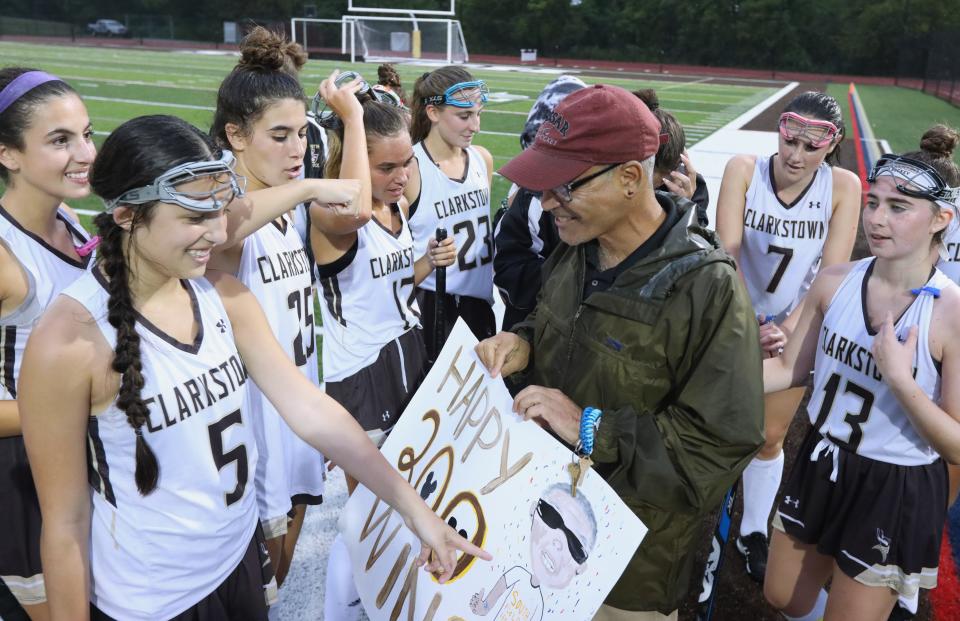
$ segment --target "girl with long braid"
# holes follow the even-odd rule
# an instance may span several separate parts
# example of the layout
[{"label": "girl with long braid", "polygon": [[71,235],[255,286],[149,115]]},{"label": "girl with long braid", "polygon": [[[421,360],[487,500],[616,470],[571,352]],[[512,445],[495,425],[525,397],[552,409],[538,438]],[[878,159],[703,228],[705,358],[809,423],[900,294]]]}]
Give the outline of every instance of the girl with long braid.
[{"label": "girl with long braid", "polygon": [[[473,145],[473,139],[480,129],[480,116],[487,97],[487,86],[460,66],[447,66],[425,73],[415,82],[411,104],[411,133],[416,161],[404,195],[410,200],[409,220],[418,257],[426,252],[428,241],[439,227],[444,227],[458,247],[457,261],[446,270],[446,294],[439,302],[444,305],[444,335],[461,316],[478,339],[489,338],[497,331],[493,309],[493,229],[490,212],[490,192],[493,170],[492,156],[485,148]],[[429,355],[434,358],[444,343],[435,343],[436,280],[431,274],[419,285],[418,294]]]},{"label": "girl with long braid", "polygon": [[[93,167],[91,185],[108,207],[95,221],[102,240],[96,267],[76,281],[51,305],[35,329],[24,356],[20,398],[25,439],[45,520],[41,546],[53,619],[121,619],[266,620],[264,555],[255,496],[249,483],[258,459],[245,385],[254,380],[299,436],[329,456],[398,511],[424,544],[420,560],[436,555],[426,568],[443,570],[442,581],[452,574],[458,550],[490,558],[444,524],[376,450],[350,415],[303,375],[276,340],[256,299],[236,278],[218,271],[204,277],[213,247],[227,239],[225,211],[242,188],[228,153],[219,151],[201,131],[172,116],[139,117],[120,126],[107,138]],[[48,378],[57,377],[57,390],[48,390]]]},{"label": "girl with long braid", "polygon": [[45,72],[17,67],[0,69],[0,177],[7,186],[0,200],[0,409],[0,493],[4,506],[0,518],[0,578],[33,620],[48,619],[40,552],[40,510],[22,435],[17,385],[26,341],[39,317],[60,291],[87,271],[91,259],[89,239],[64,201],[89,195],[88,173],[95,154],[90,120],[83,102],[74,90],[63,81]]}]

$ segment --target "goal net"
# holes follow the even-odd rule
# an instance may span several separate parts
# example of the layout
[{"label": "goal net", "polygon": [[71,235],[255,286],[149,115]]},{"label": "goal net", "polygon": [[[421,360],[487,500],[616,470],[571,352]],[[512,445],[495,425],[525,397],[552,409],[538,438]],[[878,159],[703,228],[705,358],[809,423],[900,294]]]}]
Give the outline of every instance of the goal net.
[{"label": "goal net", "polygon": [[405,16],[388,16],[345,15],[340,19],[292,18],[290,27],[293,41],[300,44],[313,57],[349,56],[351,63],[361,60],[374,62],[412,60],[431,60],[450,64],[467,62],[469,58],[461,26],[459,20]]},{"label": "goal net", "polygon": [[347,55],[350,51],[349,30],[350,26],[341,19],[291,18],[291,37],[293,41],[300,44],[308,54],[314,57],[323,57],[327,58]]},{"label": "goal net", "polygon": [[469,59],[461,25],[459,20],[394,16],[386,17],[351,15],[343,17],[344,22],[351,24],[352,37],[356,55],[367,61],[402,60],[418,59],[439,61],[449,63],[464,63]]}]

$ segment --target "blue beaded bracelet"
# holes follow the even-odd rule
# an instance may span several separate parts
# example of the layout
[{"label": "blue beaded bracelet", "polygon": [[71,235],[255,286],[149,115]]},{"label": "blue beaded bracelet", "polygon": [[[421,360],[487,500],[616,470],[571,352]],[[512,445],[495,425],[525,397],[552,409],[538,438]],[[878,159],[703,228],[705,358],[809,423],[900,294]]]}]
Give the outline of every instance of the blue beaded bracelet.
[{"label": "blue beaded bracelet", "polygon": [[579,449],[578,453],[585,456],[592,454],[594,447],[595,438],[602,414],[601,409],[590,407],[585,408],[581,417],[579,439]]}]

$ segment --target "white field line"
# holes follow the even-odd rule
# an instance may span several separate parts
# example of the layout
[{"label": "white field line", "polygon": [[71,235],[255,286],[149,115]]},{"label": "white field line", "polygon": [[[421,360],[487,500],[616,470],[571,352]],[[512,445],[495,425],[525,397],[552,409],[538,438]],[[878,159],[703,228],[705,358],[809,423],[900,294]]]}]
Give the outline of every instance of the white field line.
[{"label": "white field line", "polygon": [[742,127],[796,87],[799,82],[791,82],[774,93],[724,126],[723,129],[736,129]]},{"label": "white field line", "polygon": [[143,86],[161,88],[183,89],[187,90],[213,92],[218,92],[218,88],[213,88],[201,87],[169,82],[152,82],[136,80],[128,80],[108,78],[98,78],[83,76],[66,75],[61,73],[57,76],[69,81],[86,82],[93,84],[100,83],[113,84],[125,86]]},{"label": "white field line", "polygon": [[685,82],[679,82],[662,87],[657,89],[658,92],[662,91],[666,91],[684,87],[690,85],[696,84],[703,83],[712,79],[711,77],[706,77],[701,79]]},{"label": "white field line", "polygon": [[83,98],[85,100],[102,101],[114,103],[124,103],[148,106],[156,107],[169,108],[198,110],[209,111],[215,111],[215,108],[210,106],[201,106],[190,104],[184,104],[122,98],[116,98],[96,96],[84,95]]}]

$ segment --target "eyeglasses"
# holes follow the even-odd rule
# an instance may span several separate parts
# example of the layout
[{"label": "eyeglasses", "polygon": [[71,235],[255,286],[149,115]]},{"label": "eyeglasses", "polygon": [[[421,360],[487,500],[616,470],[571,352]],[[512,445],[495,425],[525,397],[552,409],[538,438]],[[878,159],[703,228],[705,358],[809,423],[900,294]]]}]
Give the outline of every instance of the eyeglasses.
[{"label": "eyeglasses", "polygon": [[555,508],[544,500],[540,499],[537,504],[536,513],[549,528],[561,530],[565,534],[568,549],[574,561],[578,564],[583,564],[587,559],[587,554],[582,543],[578,538],[565,524],[562,516]]},{"label": "eyeglasses", "polygon": [[[243,196],[247,180],[242,176],[236,174],[233,168],[235,158],[230,151],[224,150],[221,159],[213,161],[198,161],[185,163],[171,168],[156,178],[152,184],[128,190],[118,197],[105,202],[105,207],[108,212],[112,211],[121,204],[138,205],[148,204],[157,201],[173,203],[193,211],[212,212],[221,209],[237,196]],[[185,192],[177,189],[178,186],[204,178],[212,178],[217,185],[208,192]]]},{"label": "eyeglasses", "polygon": [[608,166],[595,173],[588,176],[556,187],[542,192],[535,192],[531,194],[539,200],[542,200],[544,194],[549,193],[555,196],[561,203],[568,203],[572,201],[572,193],[577,189],[588,183],[598,177],[621,165],[617,163]]},{"label": "eyeglasses", "polygon": [[469,108],[477,104],[485,104],[488,100],[489,89],[483,80],[476,80],[454,84],[445,90],[444,94],[425,97],[421,100],[424,105],[449,105],[461,108]]},{"label": "eyeglasses", "polygon": [[839,128],[829,121],[817,119],[809,119],[793,112],[784,112],[779,119],[779,131],[782,137],[787,140],[794,140],[799,137],[806,138],[812,147],[821,148],[829,145],[840,132]]},{"label": "eyeglasses", "polygon": [[914,159],[892,154],[885,154],[880,157],[867,178],[868,183],[874,183],[878,177],[886,175],[894,178],[897,190],[903,194],[909,196],[947,203],[955,210],[960,204],[960,187],[950,187],[936,169],[925,163]]}]

